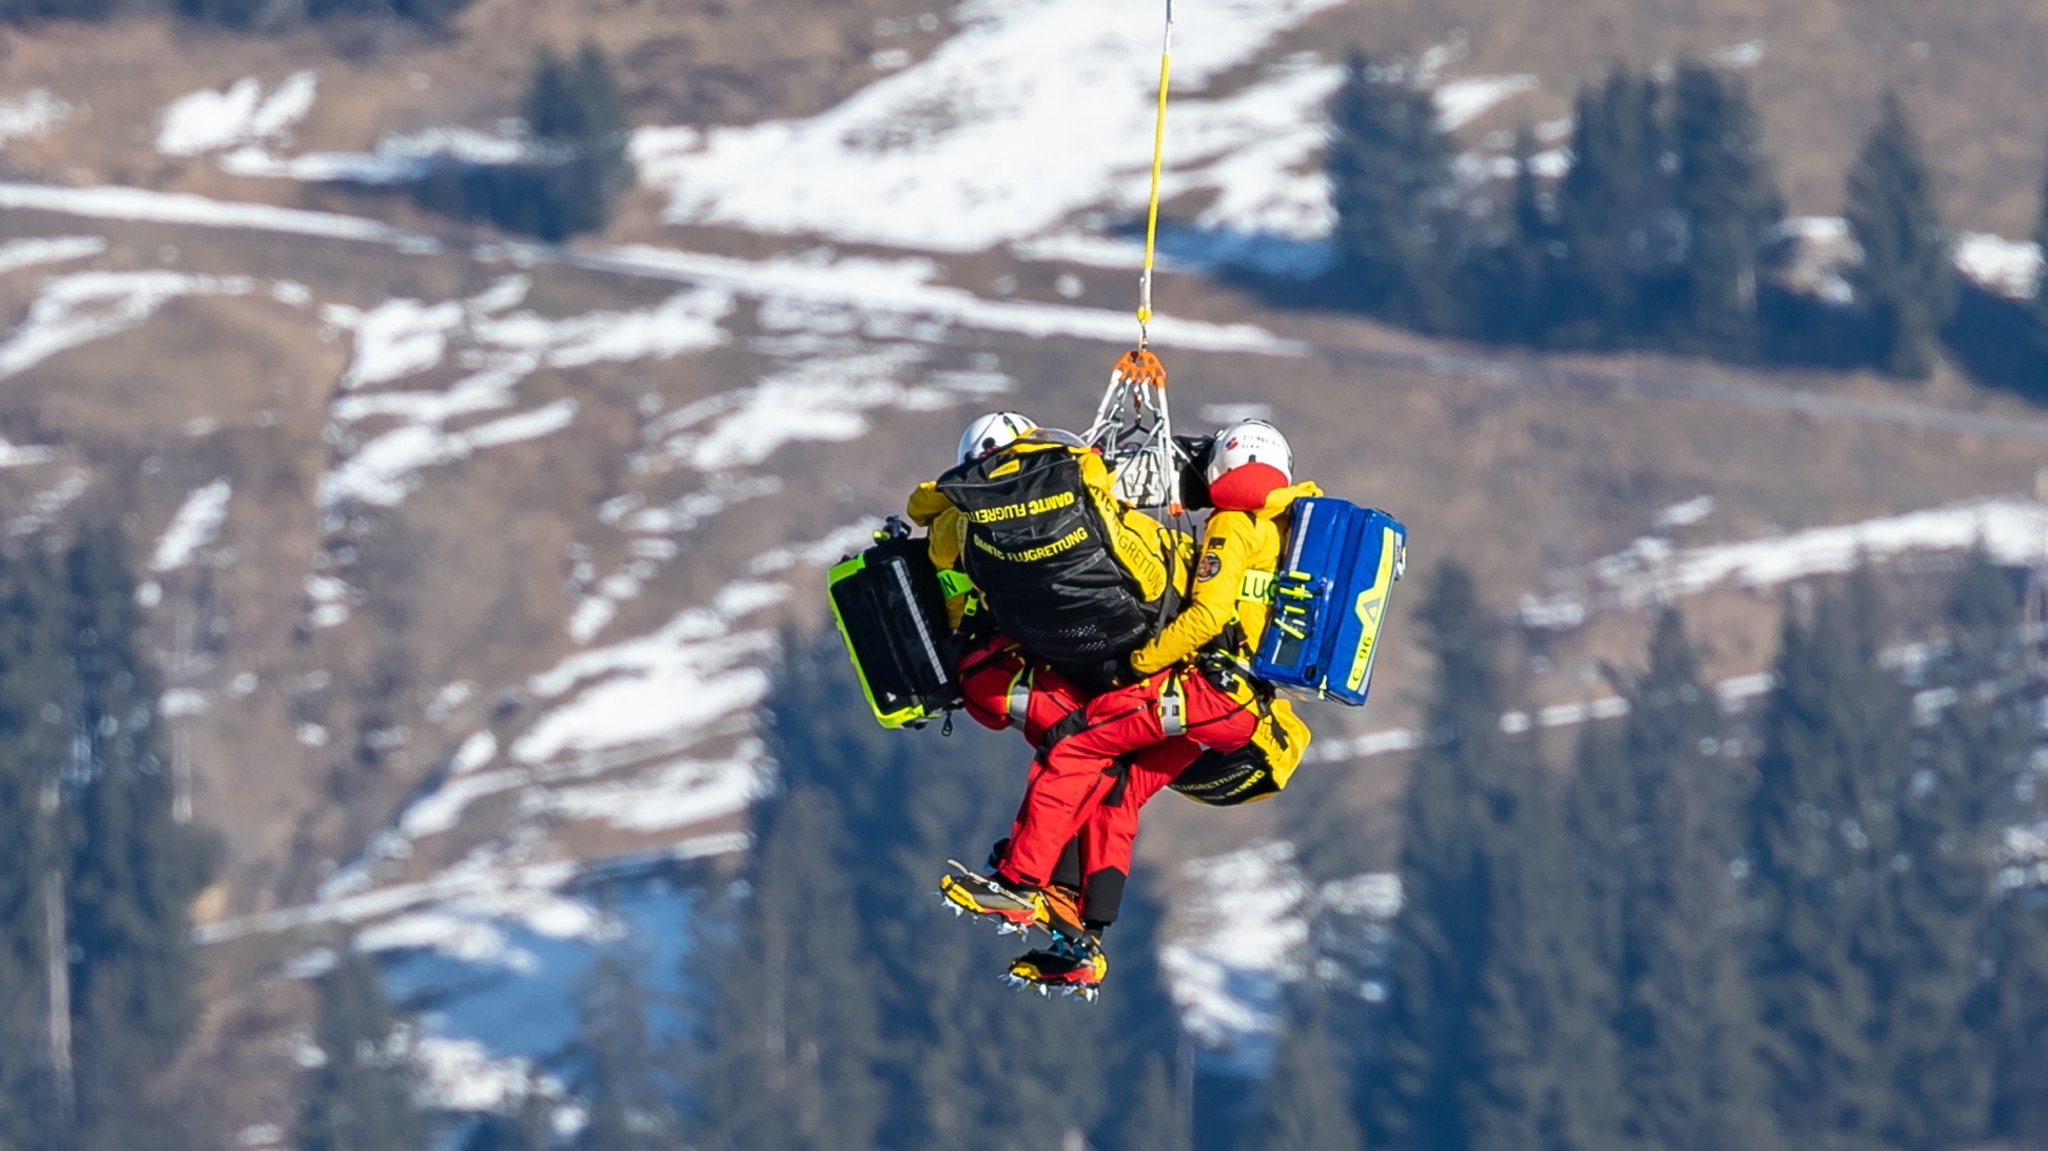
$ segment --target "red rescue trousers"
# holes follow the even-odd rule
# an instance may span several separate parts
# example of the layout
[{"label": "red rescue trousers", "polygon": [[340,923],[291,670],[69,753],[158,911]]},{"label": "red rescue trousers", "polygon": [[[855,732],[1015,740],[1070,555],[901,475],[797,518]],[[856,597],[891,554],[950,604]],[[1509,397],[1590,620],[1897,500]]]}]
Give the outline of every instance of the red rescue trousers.
[{"label": "red rescue trousers", "polygon": [[1129,871],[1141,805],[1172,781],[1204,748],[1231,752],[1248,744],[1256,727],[1257,713],[1249,704],[1214,686],[1200,673],[1178,674],[1171,668],[1129,686],[1097,696],[1087,704],[1077,730],[1042,750],[1033,766],[1007,854],[998,872],[1010,883],[1043,887],[1068,841],[1081,834],[1084,868],[1083,911],[1086,916],[1091,887],[1098,902],[1115,903]]},{"label": "red rescue trousers", "polygon": [[1030,661],[1006,636],[998,635],[969,649],[960,660],[958,674],[962,688],[964,709],[978,724],[996,731],[1018,726],[1034,749],[1042,747],[1046,730],[1082,706],[1086,698],[1072,683],[1043,664]]}]

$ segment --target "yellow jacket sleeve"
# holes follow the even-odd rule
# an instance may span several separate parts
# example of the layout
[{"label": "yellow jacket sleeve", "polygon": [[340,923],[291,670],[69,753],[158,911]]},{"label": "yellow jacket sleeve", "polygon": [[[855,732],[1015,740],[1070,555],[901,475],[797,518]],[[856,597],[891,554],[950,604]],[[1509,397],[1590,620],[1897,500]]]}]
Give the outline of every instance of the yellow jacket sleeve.
[{"label": "yellow jacket sleeve", "polygon": [[[928,554],[937,570],[963,570],[961,555],[965,540],[966,518],[949,499],[937,491],[933,483],[925,482],[910,494],[906,507],[906,515],[915,524],[926,528]],[[946,604],[949,625],[957,630],[964,617],[969,596],[963,594],[948,597]]]},{"label": "yellow jacket sleeve", "polygon": [[915,526],[928,527],[942,513],[955,507],[949,499],[937,490],[935,482],[927,481],[919,485],[909,496],[906,506],[906,516]]},{"label": "yellow jacket sleeve", "polygon": [[1189,659],[1206,644],[1220,636],[1236,615],[1236,608],[1257,527],[1250,515],[1231,511],[1219,511],[1211,515],[1188,602],[1158,636],[1131,657],[1132,669],[1146,675]]}]

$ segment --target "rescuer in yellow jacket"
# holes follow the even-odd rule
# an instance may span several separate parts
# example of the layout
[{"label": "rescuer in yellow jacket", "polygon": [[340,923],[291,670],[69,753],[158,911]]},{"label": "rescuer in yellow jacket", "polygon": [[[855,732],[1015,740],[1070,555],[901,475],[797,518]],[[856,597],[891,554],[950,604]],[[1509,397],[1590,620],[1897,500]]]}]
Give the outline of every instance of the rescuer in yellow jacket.
[{"label": "rescuer in yellow jacket", "polygon": [[[1129,659],[1135,683],[1093,697],[1077,718],[1060,725],[1036,761],[1006,854],[991,877],[947,876],[941,883],[942,894],[963,909],[1023,925],[1048,920],[1043,889],[1064,846],[1107,803],[1120,808],[1129,830],[1119,850],[1127,857],[1136,833],[1136,810],[1169,783],[1204,749],[1226,752],[1244,749],[1284,699],[1265,707],[1241,666],[1262,636],[1269,615],[1268,598],[1286,534],[1284,520],[1295,499],[1321,494],[1313,483],[1292,484],[1292,451],[1278,430],[1263,421],[1242,421],[1218,432],[1208,472],[1213,505],[1191,592],[1180,614]],[[1022,976],[1036,982],[1098,983],[1107,968],[1094,934],[1059,932],[1068,938],[1054,953],[1033,952]],[[1308,735],[1288,711],[1286,722],[1304,747]],[[1118,862],[1097,857],[1088,863],[1091,870]],[[1184,754],[1159,755],[1162,746],[1184,748]],[[1220,658],[1199,668],[1197,658],[1212,654]]]},{"label": "rescuer in yellow jacket", "polygon": [[[1082,554],[1102,553],[1114,563],[1115,596],[1131,595],[1144,606],[1152,622],[1130,643],[1133,648],[1152,634],[1158,623],[1171,615],[1188,583],[1193,541],[1116,498],[1113,477],[1100,456],[1066,433],[1040,428],[1015,412],[996,412],[977,418],[962,436],[959,459],[963,468],[1005,452],[1020,464],[1039,452],[1074,465],[1079,492],[1054,491],[1026,504],[981,510],[982,521],[999,528],[1034,516],[1041,505],[1068,513],[1056,522],[1076,525],[1075,537],[1089,534],[1090,520],[1075,503],[1084,497],[1107,536],[1097,546],[1064,553],[1059,544],[1041,549],[1048,590],[1066,573],[1064,565]],[[941,488],[944,478],[919,485],[907,500],[906,515],[913,524],[926,528],[930,555],[939,570],[972,571],[974,565],[968,553],[976,520]],[[995,604],[997,617],[1030,618],[1035,614],[1031,581],[1028,577],[1018,603]],[[948,599],[949,622],[958,627],[968,605],[964,593]],[[988,555],[1011,561],[1038,561],[1037,555],[1007,555],[985,541],[981,544]],[[1028,627],[1017,637],[1031,647]],[[1013,571],[1031,563],[1010,563]],[[985,595],[1001,589],[983,588]]]}]

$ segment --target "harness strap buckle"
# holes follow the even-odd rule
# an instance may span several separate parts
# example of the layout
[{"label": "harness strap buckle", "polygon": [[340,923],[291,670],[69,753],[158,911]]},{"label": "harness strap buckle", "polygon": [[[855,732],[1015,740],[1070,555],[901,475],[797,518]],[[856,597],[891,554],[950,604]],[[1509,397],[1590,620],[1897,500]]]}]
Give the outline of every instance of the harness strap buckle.
[{"label": "harness strap buckle", "polygon": [[1162,731],[1168,737],[1180,736],[1186,733],[1186,716],[1185,701],[1179,676],[1175,675],[1168,678],[1159,695],[1157,705]]},{"label": "harness strap buckle", "polygon": [[1016,723],[1023,723],[1028,715],[1029,700],[1033,686],[1034,675],[1031,665],[1027,662],[1013,679],[1006,698],[1006,717]]}]

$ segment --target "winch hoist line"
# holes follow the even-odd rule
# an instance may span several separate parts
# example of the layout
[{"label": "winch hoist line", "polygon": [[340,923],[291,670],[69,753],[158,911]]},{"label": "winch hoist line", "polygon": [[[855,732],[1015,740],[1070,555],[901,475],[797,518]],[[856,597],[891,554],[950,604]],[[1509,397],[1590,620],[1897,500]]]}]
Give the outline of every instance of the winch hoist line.
[{"label": "winch hoist line", "polygon": [[1085,437],[1110,465],[1119,498],[1139,507],[1167,509],[1172,515],[1181,515],[1180,471],[1187,458],[1173,440],[1167,394],[1167,374],[1162,362],[1149,348],[1149,326],[1152,316],[1152,291],[1174,17],[1173,0],[1166,0],[1165,29],[1159,78],[1144,253],[1137,316],[1140,336],[1137,348],[1124,354],[1116,363],[1094,421]]}]

